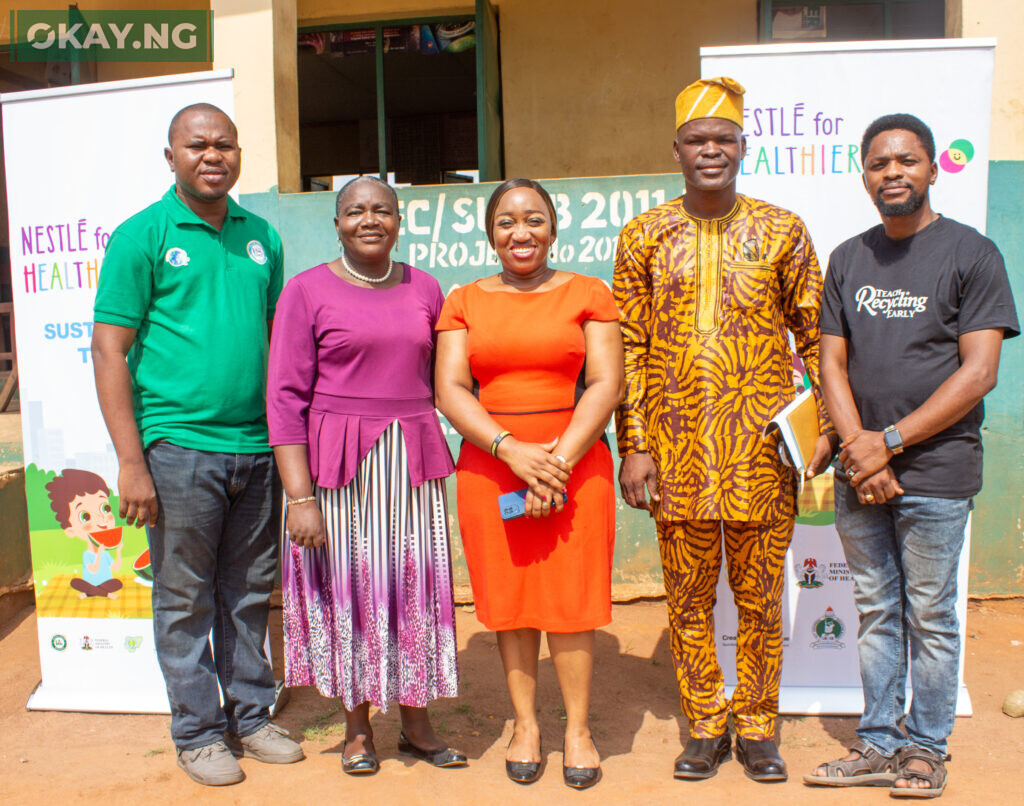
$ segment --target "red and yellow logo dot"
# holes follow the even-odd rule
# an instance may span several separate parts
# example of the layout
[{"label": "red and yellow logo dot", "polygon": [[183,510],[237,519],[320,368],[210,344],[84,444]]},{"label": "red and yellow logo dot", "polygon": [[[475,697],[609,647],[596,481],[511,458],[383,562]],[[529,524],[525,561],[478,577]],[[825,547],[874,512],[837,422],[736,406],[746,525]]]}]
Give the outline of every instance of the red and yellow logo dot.
[{"label": "red and yellow logo dot", "polygon": [[957,139],[952,142],[947,149],[940,156],[938,161],[941,168],[946,171],[952,173],[957,173],[963,170],[972,159],[974,155],[974,149],[973,145],[969,140],[963,139]]}]

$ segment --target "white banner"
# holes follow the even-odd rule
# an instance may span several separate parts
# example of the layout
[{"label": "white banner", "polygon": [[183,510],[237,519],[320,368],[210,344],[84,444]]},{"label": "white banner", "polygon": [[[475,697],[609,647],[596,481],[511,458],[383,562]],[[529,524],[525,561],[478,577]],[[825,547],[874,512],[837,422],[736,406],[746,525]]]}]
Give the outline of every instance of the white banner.
[{"label": "white banner", "polygon": [[[701,49],[702,77],[730,76],[746,87],[744,131],[748,146],[738,183],[739,192],[791,209],[806,221],[824,272],[829,254],[839,243],[879,223],[878,212],[862,186],[859,146],[864,129],[876,118],[889,113],[911,113],[922,119],[933,131],[940,172],[930,197],[934,210],[985,232],[987,201],[988,155],[994,40],[929,40],[751,46]],[[787,562],[784,602],[784,654],[780,710],[792,713],[861,713],[863,705],[856,649],[858,620],[853,598],[853,587],[834,525],[828,479],[817,483],[816,500],[799,519]],[[719,582],[716,624],[719,650],[728,683],[734,684],[736,614],[724,575]],[[959,596],[957,605],[962,647],[957,715],[970,715],[972,706],[963,679],[963,641],[965,633],[969,535],[969,524],[958,575]]]},{"label": "white banner", "polygon": [[90,351],[93,304],[105,246],[112,230],[123,220],[160,199],[174,181],[163,155],[169,122],[176,111],[191,103],[210,102],[233,114],[231,71],[219,71],[1,95],[10,231],[10,246],[29,515],[42,679],[27,705],[32,709],[168,712],[168,700],[153,644],[150,559],[144,531],[122,525],[117,517],[117,461],[97,404]]}]

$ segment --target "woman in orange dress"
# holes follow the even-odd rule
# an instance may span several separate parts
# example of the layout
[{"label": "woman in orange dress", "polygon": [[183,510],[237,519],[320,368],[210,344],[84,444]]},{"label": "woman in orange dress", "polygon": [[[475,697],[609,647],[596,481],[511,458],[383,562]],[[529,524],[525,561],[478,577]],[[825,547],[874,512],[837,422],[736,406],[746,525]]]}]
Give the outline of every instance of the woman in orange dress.
[{"label": "woman in orange dress", "polygon": [[[435,386],[438,406],[465,440],[456,466],[458,515],[479,620],[496,633],[515,715],[515,728],[506,755],[506,774],[517,783],[532,783],[540,774],[541,742],[536,713],[536,680],[541,631],[546,632],[567,713],[562,772],[567,785],[583,789],[599,780],[599,756],[589,733],[588,712],[595,629],[611,622],[610,581],[614,539],[614,493],[612,456],[602,434],[623,392],[623,361],[617,309],[608,288],[600,279],[550,268],[547,261],[557,224],[548,192],[531,179],[510,179],[498,186],[489,200],[486,215],[487,235],[501,262],[501,272],[450,292],[439,319]],[[498,497],[525,488],[525,517],[503,520]]]}]

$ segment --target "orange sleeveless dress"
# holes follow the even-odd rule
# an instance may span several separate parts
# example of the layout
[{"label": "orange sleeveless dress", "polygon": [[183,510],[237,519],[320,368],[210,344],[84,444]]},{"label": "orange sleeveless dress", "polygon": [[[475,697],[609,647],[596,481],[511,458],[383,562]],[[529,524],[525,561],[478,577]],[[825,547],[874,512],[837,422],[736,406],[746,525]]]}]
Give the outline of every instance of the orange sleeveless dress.
[{"label": "orange sleeveless dress", "polygon": [[[608,444],[599,440],[575,466],[568,484],[568,502],[561,513],[538,519],[524,517],[504,522],[499,515],[498,496],[527,486],[504,463],[465,441],[456,465],[458,518],[479,621],[492,630],[531,628],[553,632],[581,632],[605,625],[611,621],[610,584],[614,542],[615,496],[612,459]],[[617,321],[618,311],[609,289],[597,278],[574,274],[565,284],[539,293],[484,292],[476,283],[453,290],[446,300],[436,330],[467,329],[469,368],[479,387],[479,400],[499,424],[521,440],[546,443],[562,435],[570,420],[586,355],[582,324],[588,320]]]}]

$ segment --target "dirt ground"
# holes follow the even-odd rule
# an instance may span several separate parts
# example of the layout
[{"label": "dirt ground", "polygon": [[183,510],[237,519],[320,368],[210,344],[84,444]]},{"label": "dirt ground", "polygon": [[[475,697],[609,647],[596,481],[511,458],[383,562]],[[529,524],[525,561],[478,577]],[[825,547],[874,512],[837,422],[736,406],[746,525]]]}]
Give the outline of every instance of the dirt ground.
[{"label": "dirt ground", "polygon": [[[27,608],[0,629],[0,798],[4,804],[144,803],[148,806],[177,803],[244,804],[331,803],[557,804],[566,803],[666,804],[692,800],[704,804],[733,804],[751,799],[760,806],[810,804],[878,804],[891,802],[886,789],[819,790],[803,786],[801,776],[819,762],[836,757],[854,736],[854,718],[781,717],[778,738],[792,778],[787,784],[762,785],[747,780],[736,760],[725,763],[716,777],[700,783],[673,781],[672,763],[687,732],[679,712],[669,652],[664,602],[653,601],[615,606],[613,623],[598,634],[592,714],[594,734],[603,759],[603,779],[592,791],[572,792],[561,782],[561,707],[550,657],[542,655],[539,699],[546,765],[540,782],[521,788],[504,778],[503,752],[512,731],[494,635],[481,629],[470,608],[459,608],[458,621],[462,691],[460,699],[436,703],[431,709],[438,730],[471,758],[469,768],[442,771],[397,755],[398,709],[375,717],[376,743],[383,760],[380,773],[372,778],[352,779],[339,771],[344,727],[338,706],[310,689],[296,689],[276,721],[301,740],[308,760],[288,767],[274,767],[243,759],[247,780],[234,787],[208,790],[192,783],[176,767],[166,716],[76,714],[26,711],[25,702],[39,678],[34,610]],[[951,741],[950,782],[941,803],[977,806],[1024,804],[1024,719],[1010,719],[999,711],[1007,691],[1024,687],[1024,599],[970,603],[966,675],[976,712],[972,718],[958,719]],[[273,610],[273,630],[280,632],[280,609]]]}]

